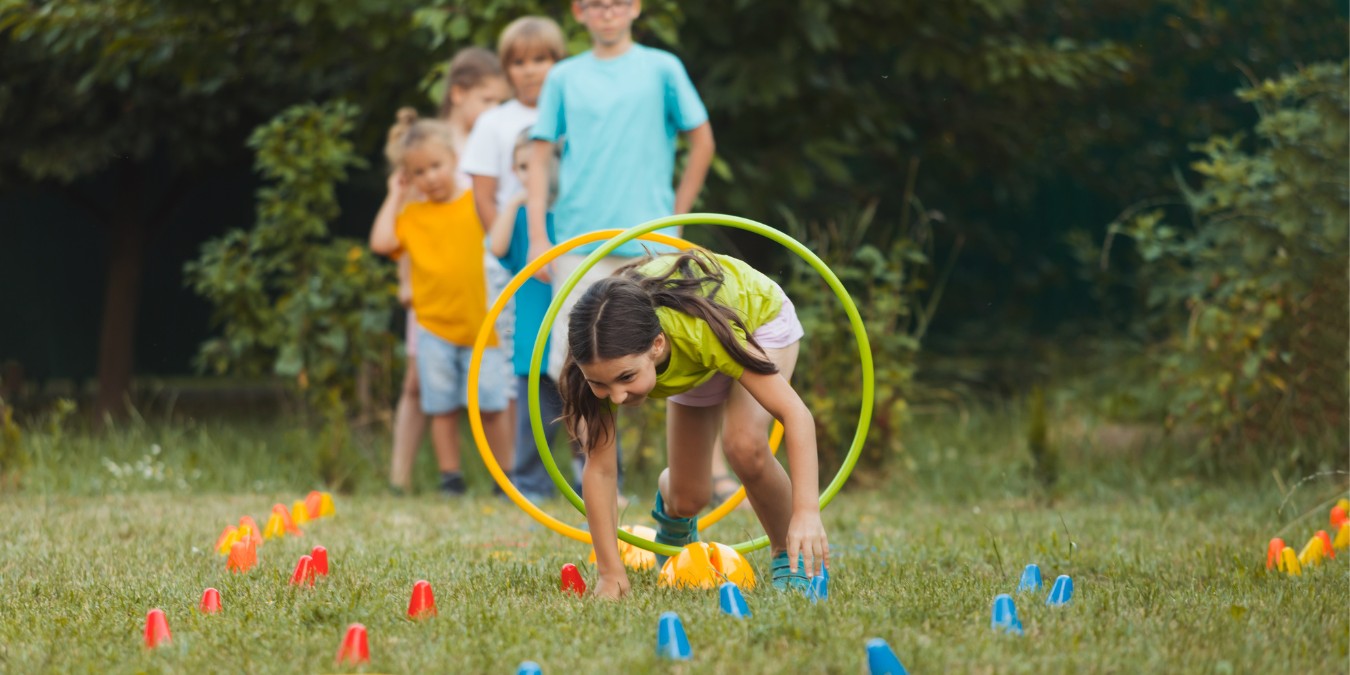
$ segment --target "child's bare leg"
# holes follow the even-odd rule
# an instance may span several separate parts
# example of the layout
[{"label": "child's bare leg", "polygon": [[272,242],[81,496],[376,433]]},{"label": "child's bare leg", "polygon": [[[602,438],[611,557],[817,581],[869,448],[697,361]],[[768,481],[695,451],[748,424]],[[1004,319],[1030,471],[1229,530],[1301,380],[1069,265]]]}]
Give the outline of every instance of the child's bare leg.
[{"label": "child's bare leg", "polygon": [[458,443],[458,411],[451,412],[432,416],[431,422],[432,438],[438,465],[441,473],[460,472],[460,455]]},{"label": "child's bare leg", "polygon": [[503,472],[510,476],[514,468],[515,458],[515,441],[516,400],[511,399],[506,409],[502,411],[482,413],[484,432],[494,457],[500,466]]},{"label": "child's bare leg", "polygon": [[[722,439],[727,461],[745,486],[748,499],[770,540],[771,550],[774,554],[786,550],[788,530],[792,513],[792,488],[788,474],[770,452],[768,442],[768,432],[773,418],[738,382],[731,387],[726,407],[726,421],[723,427]],[[798,343],[785,348],[766,350],[766,355],[779,367],[781,376],[790,380],[797,359]]]},{"label": "child's bare leg", "polygon": [[400,397],[396,407],[393,431],[393,445],[391,454],[390,485],[405,491],[410,490],[412,467],[418,449],[422,441],[427,416],[422,411],[420,399],[420,385],[417,375],[415,357],[409,357],[402,386]]},{"label": "child's bare leg", "polygon": [[667,401],[667,428],[668,466],[659,477],[659,487],[668,515],[685,518],[697,515],[710,502],[712,491],[711,468],[711,454],[723,414],[723,406],[695,407]]}]

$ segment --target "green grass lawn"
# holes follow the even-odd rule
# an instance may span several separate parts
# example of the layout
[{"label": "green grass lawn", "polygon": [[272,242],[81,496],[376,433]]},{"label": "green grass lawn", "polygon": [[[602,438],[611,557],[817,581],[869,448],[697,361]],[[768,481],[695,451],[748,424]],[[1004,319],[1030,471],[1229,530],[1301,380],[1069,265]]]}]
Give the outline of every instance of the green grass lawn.
[{"label": "green grass lawn", "polygon": [[[449,501],[433,495],[390,498],[373,489],[337,498],[337,516],[307,525],[305,537],[269,541],[259,551],[260,565],[246,575],[231,575],[212,547],[220,530],[246,513],[263,523],[272,503],[298,500],[309,487],[266,460],[280,442],[145,426],[100,442],[66,438],[60,447],[84,448],[80,454],[35,446],[30,488],[0,499],[6,527],[0,542],[0,670],[8,672],[332,672],[343,629],[354,621],[368,626],[372,660],[366,672],[512,672],[524,659],[539,661],[546,673],[639,672],[861,672],[866,638],[886,638],[911,673],[1202,672],[1344,672],[1350,650],[1350,554],[1295,579],[1264,571],[1265,543],[1278,534],[1297,547],[1326,522],[1325,502],[1345,492],[1341,473],[1313,479],[1285,498],[1290,479],[1195,478],[1133,456],[1105,456],[1090,447],[1067,447],[1057,497],[1039,497],[1023,469],[1016,422],[995,420],[921,425],[889,477],[859,477],[824,514],[834,550],[830,599],[820,604],[765,588],[746,593],[753,616],[743,622],[719,614],[715,592],[658,589],[653,575],[633,573],[633,596],[617,605],[558,592],[559,566],[575,561],[592,582],[586,547],[543,529],[509,502],[485,496]],[[1038,562],[1048,579],[1069,573],[1077,588],[1070,605],[1048,609],[1043,594],[1017,596],[1024,637],[991,631],[989,610],[995,594],[1014,591],[1021,568]],[[681,614],[694,654],[687,666],[658,661],[654,653],[657,618],[668,609]],[[328,547],[332,574],[310,589],[286,584],[296,560],[317,543]],[[404,617],[412,585],[429,579],[436,593],[440,617],[413,623]],[[156,606],[166,611],[174,642],[152,652],[141,647],[145,613]],[[749,512],[738,511],[706,533],[706,539],[737,542],[759,533]],[[225,611],[209,617],[196,613],[196,603],[208,585],[220,589]],[[649,524],[650,496],[631,506],[622,521]],[[549,510],[575,525],[582,522],[567,503],[553,502]],[[768,564],[762,550],[749,556],[760,574]],[[160,452],[142,456],[157,438],[165,442]]]}]

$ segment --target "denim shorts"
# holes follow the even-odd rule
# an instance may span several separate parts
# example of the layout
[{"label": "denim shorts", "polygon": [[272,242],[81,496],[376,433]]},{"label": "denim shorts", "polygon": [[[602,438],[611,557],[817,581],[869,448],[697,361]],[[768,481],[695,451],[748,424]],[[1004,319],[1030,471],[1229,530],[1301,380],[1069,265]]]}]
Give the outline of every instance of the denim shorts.
[{"label": "denim shorts", "polygon": [[[417,329],[418,355],[416,359],[422,410],[427,415],[440,415],[467,408],[467,387],[472,348],[449,343],[419,325]],[[510,363],[496,347],[484,350],[479,377],[479,408],[486,413],[504,410],[508,404],[507,389],[514,389],[514,379],[502,382],[502,374],[511,372]]]},{"label": "denim shorts", "polygon": [[[774,318],[754,331],[753,335],[760,346],[765,349],[786,348],[804,337],[804,330],[795,312],[795,305],[783,294],[783,302],[779,314]],[[711,378],[692,390],[668,397],[669,401],[692,407],[709,407],[720,404],[728,398],[732,379],[724,373],[717,372]]]}]

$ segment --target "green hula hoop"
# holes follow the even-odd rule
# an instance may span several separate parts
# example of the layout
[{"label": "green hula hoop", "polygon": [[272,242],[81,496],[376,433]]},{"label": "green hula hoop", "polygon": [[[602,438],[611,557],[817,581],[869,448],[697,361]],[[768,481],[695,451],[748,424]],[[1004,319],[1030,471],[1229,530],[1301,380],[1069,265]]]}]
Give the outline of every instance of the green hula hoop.
[{"label": "green hula hoop", "polygon": [[[729,215],[706,213],[692,213],[655,219],[633,227],[607,242],[586,257],[554,294],[537,336],[530,366],[528,395],[533,435],[541,460],[550,476],[563,495],[584,517],[586,513],[584,502],[567,481],[556,465],[542,424],[539,398],[541,370],[545,346],[563,301],[592,267],[619,246],[650,232],[669,227],[689,225],[713,225],[736,228],[758,234],[781,244],[799,256],[818,272],[840,301],[847,315],[858,345],[863,381],[863,398],[856,431],[842,466],[820,497],[822,511],[833,499],[857,463],[870,423],[874,402],[874,368],[870,346],[865,327],[854,302],[836,275],[818,256],[790,236],[759,222]],[[635,546],[664,555],[677,555],[681,548],[661,544],[618,530],[619,539]],[[769,542],[766,535],[731,546],[742,554],[765,547]]]}]

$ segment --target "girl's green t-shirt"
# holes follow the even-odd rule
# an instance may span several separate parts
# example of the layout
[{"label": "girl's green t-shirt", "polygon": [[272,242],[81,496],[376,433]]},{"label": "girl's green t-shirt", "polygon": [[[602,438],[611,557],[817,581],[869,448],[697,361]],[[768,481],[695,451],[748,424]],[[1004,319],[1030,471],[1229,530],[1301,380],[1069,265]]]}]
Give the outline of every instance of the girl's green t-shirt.
[{"label": "girl's green t-shirt", "polygon": [[[670,345],[670,356],[665,369],[658,373],[656,384],[649,397],[664,398],[694,389],[720,371],[738,381],[745,368],[729,354],[706,321],[670,308],[660,307],[655,311]],[[722,268],[724,283],[715,296],[716,301],[734,310],[751,333],[775,318],[781,310],[784,296],[777,284],[760,272],[739,259],[712,254]],[[643,276],[659,276],[672,268],[676,255],[658,256],[636,269]],[[742,344],[746,342],[744,332],[733,326],[733,331]],[[708,282],[706,290],[711,290],[712,282]]]}]

